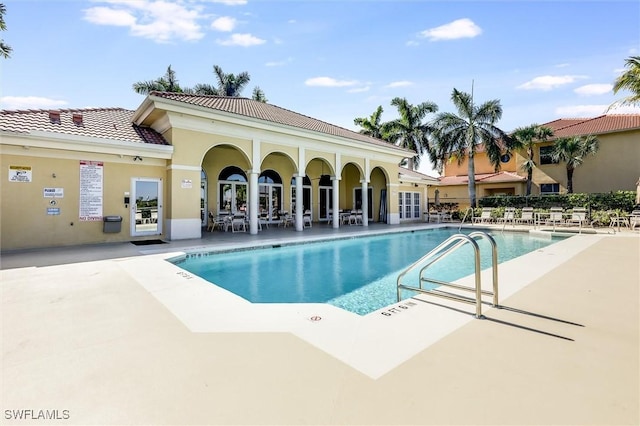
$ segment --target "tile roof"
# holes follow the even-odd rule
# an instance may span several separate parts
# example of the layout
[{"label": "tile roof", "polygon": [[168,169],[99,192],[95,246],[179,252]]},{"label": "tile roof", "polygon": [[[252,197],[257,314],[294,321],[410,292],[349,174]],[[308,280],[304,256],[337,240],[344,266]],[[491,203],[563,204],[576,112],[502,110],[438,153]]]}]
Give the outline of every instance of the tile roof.
[{"label": "tile roof", "polygon": [[594,135],[640,129],[640,114],[613,114],[609,115],[603,115],[592,118],[587,118],[559,119],[542,125],[552,128],[555,137],[568,137],[575,136]]},{"label": "tile roof", "polygon": [[94,108],[90,109],[31,110],[0,111],[0,131],[6,131],[26,134],[31,132],[38,131],[73,135],[122,141],[166,145],[170,145],[161,135],[152,129],[135,125],[131,122],[134,111],[119,108]]},{"label": "tile roof", "polygon": [[400,175],[406,175],[404,176],[415,178],[437,182],[438,178],[425,174],[421,173],[417,171],[406,168],[407,167],[398,166],[398,171]]},{"label": "tile roof", "polygon": [[[496,173],[476,174],[476,183],[490,183],[513,182],[517,182],[526,181],[526,177],[520,176],[514,173],[501,171],[501,172]],[[459,175],[457,176],[446,176],[439,178],[441,185],[455,185],[468,184],[468,179],[467,175]]]},{"label": "tile roof", "polygon": [[190,94],[167,92],[151,92],[150,97],[157,97],[184,103],[270,122],[345,138],[387,147],[392,147],[403,151],[412,152],[405,149],[397,147],[387,142],[313,118],[270,104],[257,101],[248,98]]}]

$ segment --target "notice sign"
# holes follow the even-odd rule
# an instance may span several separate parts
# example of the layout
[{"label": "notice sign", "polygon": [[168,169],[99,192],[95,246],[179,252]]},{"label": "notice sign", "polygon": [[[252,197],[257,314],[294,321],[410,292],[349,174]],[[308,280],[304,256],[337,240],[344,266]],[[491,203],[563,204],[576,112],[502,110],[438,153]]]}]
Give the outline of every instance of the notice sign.
[{"label": "notice sign", "polygon": [[47,208],[47,215],[60,215],[60,208]]},{"label": "notice sign", "polygon": [[189,189],[193,187],[193,184],[191,179],[183,179],[181,182],[181,188],[185,189]]},{"label": "notice sign", "polygon": [[103,185],[104,163],[102,162],[80,160],[80,189],[79,212],[79,221],[101,221],[103,214]]},{"label": "notice sign", "polygon": [[63,198],[64,196],[64,189],[62,188],[44,188],[43,190],[43,194],[44,198]]},{"label": "notice sign", "polygon": [[32,170],[31,166],[16,166],[10,165],[9,168],[8,180],[11,182],[32,182]]}]

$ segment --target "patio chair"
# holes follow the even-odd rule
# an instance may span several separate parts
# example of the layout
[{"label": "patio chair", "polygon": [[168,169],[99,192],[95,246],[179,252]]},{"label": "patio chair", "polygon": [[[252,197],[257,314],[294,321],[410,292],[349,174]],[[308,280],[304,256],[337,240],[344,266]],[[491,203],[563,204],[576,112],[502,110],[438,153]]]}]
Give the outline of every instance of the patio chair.
[{"label": "patio chair", "polygon": [[629,225],[631,230],[635,230],[636,226],[640,227],[640,210],[634,210],[629,217]]},{"label": "patio chair", "polygon": [[533,224],[534,220],[534,211],[533,207],[523,207],[521,211],[521,217],[516,219],[515,222],[521,224]]},{"label": "patio chair", "polygon": [[550,207],[549,217],[545,219],[545,225],[555,225],[564,224],[565,222],[563,209],[560,207],[552,207],[551,209]]},{"label": "patio chair", "polygon": [[232,217],[231,222],[231,228],[232,232],[246,232],[246,223],[245,216],[243,215],[237,214]]},{"label": "patio chair", "polygon": [[568,225],[583,226],[588,225],[587,214],[587,208],[573,208],[572,214],[570,218],[566,219],[565,223]]},{"label": "patio chair", "polygon": [[515,224],[514,219],[515,221],[515,208],[513,207],[505,207],[504,214],[503,212],[503,217],[499,218],[496,219],[496,223],[501,223],[505,224],[511,222],[509,223]]},{"label": "patio chair", "polygon": [[303,216],[303,227],[307,227],[311,228],[312,227],[311,212],[310,210],[305,210]]},{"label": "patio chair", "polygon": [[474,217],[473,219],[473,223],[492,223],[493,219],[491,215],[493,209],[488,207],[483,207],[482,210],[481,215],[478,217]]}]

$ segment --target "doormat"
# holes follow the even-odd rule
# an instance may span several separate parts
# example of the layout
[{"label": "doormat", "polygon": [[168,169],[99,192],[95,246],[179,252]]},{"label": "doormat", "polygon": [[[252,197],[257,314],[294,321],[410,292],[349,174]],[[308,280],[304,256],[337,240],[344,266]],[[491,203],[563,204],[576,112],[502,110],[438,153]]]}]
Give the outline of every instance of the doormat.
[{"label": "doormat", "polygon": [[158,239],[153,239],[155,240],[145,240],[135,241],[131,241],[131,243],[137,246],[151,245],[158,244],[163,244],[167,243],[163,241]]}]

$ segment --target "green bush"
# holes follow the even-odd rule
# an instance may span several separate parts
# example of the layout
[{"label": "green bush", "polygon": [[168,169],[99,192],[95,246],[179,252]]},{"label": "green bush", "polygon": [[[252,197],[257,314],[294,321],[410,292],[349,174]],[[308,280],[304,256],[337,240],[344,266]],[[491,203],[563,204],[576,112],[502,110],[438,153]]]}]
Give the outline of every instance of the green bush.
[{"label": "green bush", "polygon": [[615,191],[617,192],[587,194],[589,193],[556,194],[527,196],[493,196],[480,198],[478,202],[480,207],[514,207],[518,208],[527,207],[533,207],[536,209],[546,210],[552,207],[561,207],[568,209],[579,207],[589,208],[593,211],[604,210],[618,210],[629,213],[634,209],[636,191]]}]

